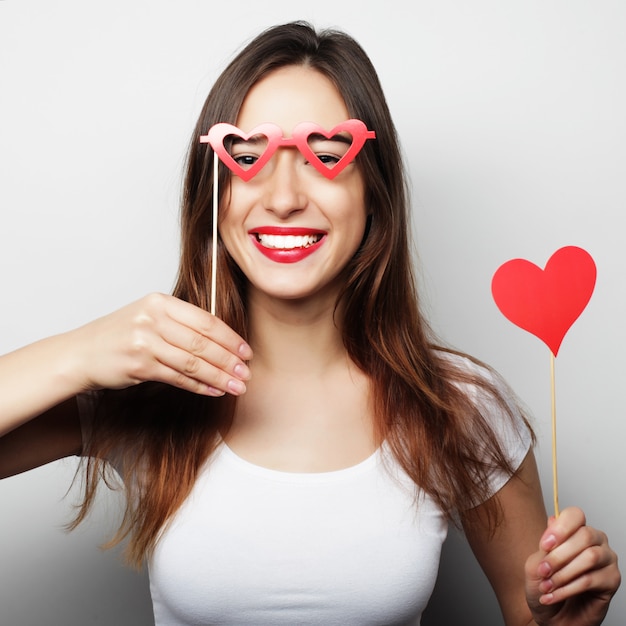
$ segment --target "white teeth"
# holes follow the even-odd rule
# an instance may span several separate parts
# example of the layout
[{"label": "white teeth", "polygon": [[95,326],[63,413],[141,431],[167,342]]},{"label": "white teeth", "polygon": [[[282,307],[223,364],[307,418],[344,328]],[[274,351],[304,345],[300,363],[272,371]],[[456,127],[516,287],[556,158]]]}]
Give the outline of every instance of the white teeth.
[{"label": "white teeth", "polygon": [[286,249],[305,248],[310,246],[317,242],[321,237],[321,235],[306,235],[302,236],[288,235],[279,235],[263,234],[257,233],[257,240],[265,247],[275,249]]}]

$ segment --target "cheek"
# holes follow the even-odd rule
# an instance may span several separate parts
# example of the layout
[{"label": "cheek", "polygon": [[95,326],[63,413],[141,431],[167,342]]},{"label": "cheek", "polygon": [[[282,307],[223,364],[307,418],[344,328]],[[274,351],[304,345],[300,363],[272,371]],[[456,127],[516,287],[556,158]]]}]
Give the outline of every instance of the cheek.
[{"label": "cheek", "polygon": [[365,206],[365,199],[363,193],[346,193],[339,198],[335,198],[335,203],[330,205],[335,207],[336,211],[336,220],[339,220],[352,235],[353,233],[353,238],[360,241],[364,233],[367,217],[367,210]]},{"label": "cheek", "polygon": [[237,265],[241,267],[242,259],[240,251],[242,249],[241,234],[243,231],[240,221],[235,219],[235,215],[229,206],[223,210],[220,215],[218,225],[219,239],[221,244],[225,249],[230,257],[234,260]]},{"label": "cheek", "polygon": [[233,239],[237,233],[241,233],[245,219],[249,211],[246,207],[250,207],[254,197],[244,188],[233,183],[222,196],[219,203],[218,210],[218,229],[221,237],[225,242]]},{"label": "cheek", "polygon": [[353,175],[352,180],[342,181],[337,180],[333,181],[324,181],[323,183],[309,189],[309,196],[316,205],[323,208],[339,217],[350,214],[353,216],[359,216],[366,213],[365,204],[365,199],[366,193],[360,175]]}]

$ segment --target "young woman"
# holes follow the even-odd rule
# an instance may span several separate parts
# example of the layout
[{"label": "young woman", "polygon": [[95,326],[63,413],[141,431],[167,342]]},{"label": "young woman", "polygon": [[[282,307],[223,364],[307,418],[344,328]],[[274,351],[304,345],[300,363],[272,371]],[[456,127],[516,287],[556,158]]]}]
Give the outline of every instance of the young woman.
[{"label": "young woman", "polygon": [[[531,445],[534,436],[506,386],[492,371],[470,358],[437,346],[418,308],[407,238],[407,200],[397,137],[375,72],[363,50],[347,35],[331,31],[318,34],[306,24],[293,23],[265,31],[237,55],[210,92],[191,141],[183,204],[181,268],[174,296],[154,294],[79,329],[35,343],[0,359],[0,472],[4,477],[71,454],[83,456],[86,475],[85,499],[76,524],[89,512],[98,480],[116,470],[127,496],[126,513],[116,541],[129,536],[128,560],[149,565],[156,624],[418,624],[436,579],[440,549],[450,520],[459,519],[497,595],[506,624],[600,625],[621,577],[604,534],[587,526],[582,511],[571,507],[547,522]],[[212,253],[213,165],[220,157],[216,316],[209,314]]]}]

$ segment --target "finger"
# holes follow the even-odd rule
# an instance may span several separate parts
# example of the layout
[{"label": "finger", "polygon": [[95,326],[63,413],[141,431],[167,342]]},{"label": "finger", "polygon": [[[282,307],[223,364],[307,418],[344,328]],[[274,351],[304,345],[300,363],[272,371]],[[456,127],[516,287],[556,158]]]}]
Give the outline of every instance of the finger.
[{"label": "finger", "polygon": [[527,559],[525,566],[527,592],[528,598],[538,599],[541,595],[551,591],[555,586],[551,579],[554,573],[573,558],[575,553],[568,553],[566,547],[554,556],[551,554],[586,522],[583,511],[572,506],[562,511],[558,518],[552,515],[549,519],[547,527],[542,536],[539,543],[539,550]]},{"label": "finger", "polygon": [[252,357],[252,350],[245,340],[225,323],[217,317],[202,309],[191,304],[175,298],[167,300],[166,312],[171,318],[205,336],[211,338],[223,347],[243,359],[248,360]]},{"label": "finger", "polygon": [[230,373],[199,357],[163,341],[154,348],[154,359],[165,369],[159,368],[160,375],[165,378],[164,382],[186,389],[197,390],[195,389],[205,390],[211,395],[216,395],[215,390],[222,392],[227,392],[233,395],[240,395],[246,392],[246,386],[243,380],[236,378]]},{"label": "finger", "polygon": [[536,604],[542,593],[540,586],[543,581],[544,583],[545,578],[540,568],[540,566],[546,553],[538,552],[529,556],[525,564],[525,580],[526,594],[529,604]]},{"label": "finger", "polygon": [[547,592],[540,596],[539,600],[543,605],[557,604],[572,598],[586,594],[591,594],[601,601],[603,597],[607,605],[620,583],[620,575],[616,565],[613,563],[602,569],[596,569],[576,577],[565,585],[557,587],[552,590]]},{"label": "finger", "polygon": [[549,519],[548,525],[541,538],[539,546],[542,551],[548,553],[564,542],[578,530],[586,524],[586,519],[582,510],[576,507],[569,507],[562,511],[558,517],[551,516]]},{"label": "finger", "polygon": [[540,583],[539,588],[542,593],[548,593],[560,588],[566,588],[576,581],[585,578],[598,570],[602,570],[615,563],[615,556],[606,543],[589,546],[581,550],[566,564],[555,570],[548,575],[545,580]]},{"label": "finger", "polygon": [[242,381],[250,379],[250,370],[242,359],[212,339],[189,328],[178,324],[168,324],[162,331],[163,340],[170,345],[179,349],[185,354],[177,355],[178,369],[194,377],[197,372],[198,378],[203,381],[203,361]]},{"label": "finger", "polygon": [[153,374],[149,379],[155,381],[167,384],[201,395],[213,397],[220,397],[225,395],[224,390],[218,388],[202,382],[196,379],[188,377],[175,370],[170,367],[157,362],[154,367]]},{"label": "finger", "polygon": [[[192,334],[191,330],[169,319],[150,315],[143,316],[134,330],[132,339],[129,343],[129,347],[125,352],[126,364],[122,369],[127,372],[132,384],[150,380],[167,383],[187,390],[212,396],[223,395],[225,391],[237,396],[246,391],[245,384],[230,373],[226,372],[197,356],[170,343],[164,339],[163,334],[172,333]],[[242,362],[232,367],[236,372],[240,372],[243,378],[250,377],[246,366]],[[214,344],[216,351],[227,352],[222,348]]]},{"label": "finger", "polygon": [[555,573],[560,571],[585,550],[591,546],[600,545],[606,538],[593,528],[585,526],[586,520],[584,513],[576,507],[571,507],[562,511],[558,518],[551,517],[547,528],[540,541],[540,551],[536,556],[542,556],[537,564],[536,576],[544,579],[541,587],[544,592],[554,586],[553,579]]},{"label": "finger", "polygon": [[583,526],[577,530],[564,541],[552,549],[546,556],[544,561],[549,563],[550,567],[553,572],[563,568],[585,550],[593,546],[599,546],[606,542],[606,536],[601,532],[589,526]]}]

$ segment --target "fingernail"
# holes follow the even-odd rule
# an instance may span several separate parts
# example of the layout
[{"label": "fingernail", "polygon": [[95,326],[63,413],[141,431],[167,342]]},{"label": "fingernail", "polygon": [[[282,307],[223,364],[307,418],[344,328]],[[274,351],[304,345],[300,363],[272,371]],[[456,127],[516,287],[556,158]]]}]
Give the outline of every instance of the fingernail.
[{"label": "fingernail", "polygon": [[244,342],[239,347],[238,351],[240,355],[240,356],[246,360],[250,359],[252,356],[252,351],[249,345],[248,344]]},{"label": "fingernail", "polygon": [[541,546],[544,551],[549,551],[556,546],[557,542],[556,536],[552,535],[548,535],[547,537],[542,540]]},{"label": "fingernail", "polygon": [[209,386],[207,389],[208,394],[215,397],[220,397],[226,394],[225,393],[225,392],[219,389]]},{"label": "fingernail", "polygon": [[249,379],[250,375],[250,371],[248,367],[244,364],[239,363],[235,366],[233,371],[236,376],[241,379],[245,380]]},{"label": "fingernail", "polygon": [[554,599],[554,595],[551,593],[540,596],[539,600],[541,604],[546,604],[544,605],[550,604],[552,603]]},{"label": "fingernail", "polygon": [[241,381],[232,379],[228,381],[227,386],[230,392],[235,395],[239,395],[245,393],[246,389],[245,384]]},{"label": "fingernail", "polygon": [[551,566],[546,562],[544,561],[539,565],[538,570],[539,575],[543,578],[547,578],[551,573]]},{"label": "fingernail", "polygon": [[542,581],[539,585],[539,589],[543,594],[547,594],[553,590],[554,589],[554,585],[552,581],[550,580],[544,580],[546,581]]}]

